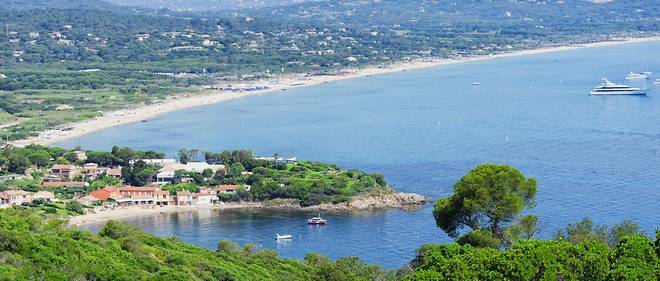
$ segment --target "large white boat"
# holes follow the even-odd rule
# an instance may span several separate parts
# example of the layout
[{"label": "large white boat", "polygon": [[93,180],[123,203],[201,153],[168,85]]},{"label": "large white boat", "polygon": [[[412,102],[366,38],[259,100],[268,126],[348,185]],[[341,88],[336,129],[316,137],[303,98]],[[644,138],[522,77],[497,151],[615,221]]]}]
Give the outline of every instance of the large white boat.
[{"label": "large white boat", "polygon": [[624,78],[627,80],[643,80],[648,78],[648,75],[647,75],[643,73],[635,73],[631,72]]},{"label": "large white boat", "polygon": [[627,85],[620,84],[616,84],[611,82],[605,78],[602,78],[604,82],[600,85],[592,89],[590,95],[646,95],[646,91],[639,88],[635,88]]}]

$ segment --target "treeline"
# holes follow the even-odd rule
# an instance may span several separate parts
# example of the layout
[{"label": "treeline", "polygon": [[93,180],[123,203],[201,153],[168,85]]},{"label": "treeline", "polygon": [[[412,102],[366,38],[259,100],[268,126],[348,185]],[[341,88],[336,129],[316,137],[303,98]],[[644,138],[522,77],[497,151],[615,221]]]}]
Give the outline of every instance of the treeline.
[{"label": "treeline", "polygon": [[567,241],[545,241],[537,240],[516,242],[511,248],[503,251],[491,248],[480,248],[467,245],[452,244],[438,245],[425,245],[418,250],[416,258],[411,263],[414,273],[404,278],[404,280],[559,280],[646,280],[651,281],[660,279],[660,234],[655,240],[639,235],[623,236],[612,248],[603,242],[588,240],[577,243],[571,243]]}]

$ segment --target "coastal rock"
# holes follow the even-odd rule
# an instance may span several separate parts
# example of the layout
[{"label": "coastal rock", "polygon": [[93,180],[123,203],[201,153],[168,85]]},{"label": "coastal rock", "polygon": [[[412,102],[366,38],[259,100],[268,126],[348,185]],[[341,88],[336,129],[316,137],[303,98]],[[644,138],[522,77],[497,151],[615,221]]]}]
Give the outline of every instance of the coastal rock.
[{"label": "coastal rock", "polygon": [[313,211],[333,211],[340,212],[359,211],[382,210],[392,209],[415,210],[423,207],[427,202],[427,198],[421,195],[413,193],[398,193],[393,192],[387,193],[370,194],[353,197],[349,201],[340,203],[327,203],[311,206],[302,207],[299,201],[295,199],[274,199],[261,202],[246,202],[224,203],[223,206],[229,208],[259,208],[282,209]]},{"label": "coastal rock", "polygon": [[414,210],[423,207],[427,201],[425,197],[421,195],[412,193],[391,193],[387,194],[368,195],[353,197],[347,202],[335,204],[323,204],[303,208],[303,209],[329,211],[357,211],[380,210],[393,209]]}]

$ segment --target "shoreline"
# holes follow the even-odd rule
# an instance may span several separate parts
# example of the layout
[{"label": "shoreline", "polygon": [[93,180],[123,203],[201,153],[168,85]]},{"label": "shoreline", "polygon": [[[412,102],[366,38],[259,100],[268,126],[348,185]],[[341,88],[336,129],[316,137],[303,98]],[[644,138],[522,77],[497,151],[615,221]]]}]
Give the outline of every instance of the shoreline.
[{"label": "shoreline", "polygon": [[271,79],[265,82],[271,89],[251,92],[231,92],[219,90],[204,90],[204,94],[181,94],[167,98],[165,101],[148,105],[139,106],[131,109],[124,109],[108,113],[96,118],[67,125],[68,130],[54,130],[41,132],[39,136],[21,140],[11,141],[12,145],[21,147],[32,144],[49,145],[106,129],[117,126],[135,123],[164,114],[195,107],[220,103],[240,98],[276,93],[285,90],[313,86],[342,80],[414,70],[462,63],[482,61],[501,58],[524,56],[588,48],[647,42],[660,41],[660,36],[640,38],[629,38],[623,40],[571,45],[514,51],[495,54],[456,59],[427,59],[398,63],[383,67],[369,67],[358,69],[352,69],[350,75],[321,76],[307,76],[303,74],[291,74]]},{"label": "shoreline", "polygon": [[278,199],[256,202],[235,202],[210,205],[199,205],[179,206],[175,205],[167,206],[152,206],[152,208],[144,208],[136,206],[103,211],[76,216],[71,217],[68,224],[72,226],[82,226],[92,224],[105,223],[110,220],[119,220],[159,214],[166,214],[191,211],[210,210],[208,211],[223,210],[246,210],[250,209],[257,210],[293,211],[308,212],[345,213],[380,211],[385,211],[395,209],[406,211],[414,211],[424,208],[430,200],[426,197],[413,193],[406,193],[396,192],[391,194],[369,195],[357,196],[346,202],[334,204],[330,203],[326,203],[305,207],[301,206],[297,200],[283,199]]}]

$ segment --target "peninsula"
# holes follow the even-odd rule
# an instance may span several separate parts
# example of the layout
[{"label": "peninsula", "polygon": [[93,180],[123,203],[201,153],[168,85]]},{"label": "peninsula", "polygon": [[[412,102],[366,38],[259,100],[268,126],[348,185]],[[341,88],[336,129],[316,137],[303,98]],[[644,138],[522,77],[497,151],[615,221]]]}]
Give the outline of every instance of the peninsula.
[{"label": "peninsula", "polygon": [[402,209],[415,209],[423,206],[427,199],[420,195],[395,192],[380,174],[370,174],[357,170],[344,170],[335,165],[280,157],[254,157],[251,151],[244,150],[202,153],[197,150],[180,150],[178,159],[165,159],[164,154],[152,151],[138,151],[123,147],[114,147],[111,152],[70,150],[31,145],[24,148],[7,148],[3,150],[4,163],[0,197],[0,209],[15,206],[33,207],[48,213],[58,213],[77,216],[71,219],[72,224],[80,224],[154,213],[201,208],[269,208],[335,212],[340,211],[356,211],[397,208]]}]

